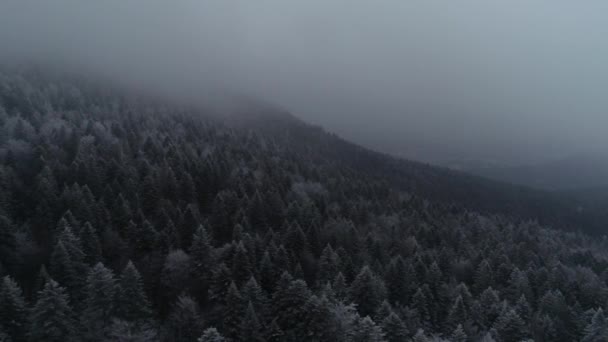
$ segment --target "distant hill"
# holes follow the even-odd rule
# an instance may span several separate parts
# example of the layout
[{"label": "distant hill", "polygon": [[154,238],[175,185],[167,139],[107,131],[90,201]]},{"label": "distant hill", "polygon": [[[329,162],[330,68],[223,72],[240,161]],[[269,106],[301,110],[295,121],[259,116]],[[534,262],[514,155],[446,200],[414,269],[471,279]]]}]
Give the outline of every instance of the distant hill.
[{"label": "distant hill", "polygon": [[582,188],[588,188],[608,185],[608,157],[604,158],[595,156],[576,156],[552,161],[535,164],[516,166],[502,166],[478,164],[469,163],[464,165],[461,169],[468,172],[489,178],[515,184],[523,185],[536,188],[550,190],[564,190]]}]

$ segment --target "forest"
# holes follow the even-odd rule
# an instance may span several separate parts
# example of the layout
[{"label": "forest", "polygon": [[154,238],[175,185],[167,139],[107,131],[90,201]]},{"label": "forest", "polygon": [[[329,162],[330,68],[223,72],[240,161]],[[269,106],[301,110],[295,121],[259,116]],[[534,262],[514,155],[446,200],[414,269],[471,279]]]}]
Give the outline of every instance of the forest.
[{"label": "forest", "polygon": [[570,204],[547,194],[398,159],[359,147],[268,105],[248,102],[226,116],[204,106],[186,105],[67,75],[47,74],[31,70],[3,70],[0,76],[0,341],[245,341],[432,342],[608,341],[608,323],[605,312],[608,296],[608,241],[598,233],[603,224],[593,216],[577,216]]}]

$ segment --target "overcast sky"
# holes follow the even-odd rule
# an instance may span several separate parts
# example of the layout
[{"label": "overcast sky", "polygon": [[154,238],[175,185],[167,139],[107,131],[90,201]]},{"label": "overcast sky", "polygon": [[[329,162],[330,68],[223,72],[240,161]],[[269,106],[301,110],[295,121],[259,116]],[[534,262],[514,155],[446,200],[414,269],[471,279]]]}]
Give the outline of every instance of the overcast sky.
[{"label": "overcast sky", "polygon": [[178,89],[202,84],[249,93],[284,106],[299,117],[371,147],[426,159],[455,157],[509,159],[608,150],[608,2],[604,0],[569,1],[563,0],[373,0],[218,0],[208,1],[110,0],[96,1],[74,0],[0,0],[0,58],[55,63],[92,70],[115,77]]}]

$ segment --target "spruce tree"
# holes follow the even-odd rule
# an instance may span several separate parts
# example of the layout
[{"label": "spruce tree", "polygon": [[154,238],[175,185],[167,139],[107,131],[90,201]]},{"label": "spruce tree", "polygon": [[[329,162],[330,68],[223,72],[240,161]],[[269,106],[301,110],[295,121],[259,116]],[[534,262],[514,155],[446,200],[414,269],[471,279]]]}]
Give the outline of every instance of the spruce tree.
[{"label": "spruce tree", "polygon": [[223,262],[217,266],[212,275],[210,287],[209,291],[209,295],[210,299],[216,303],[225,303],[226,295],[232,281],[231,272]]},{"label": "spruce tree", "polygon": [[281,342],[284,340],[285,334],[278,324],[276,320],[277,319],[274,319],[267,328],[264,335],[267,342]]},{"label": "spruce tree", "polygon": [[251,276],[252,271],[252,267],[249,260],[249,255],[242,242],[242,241],[237,244],[233,257],[232,262],[232,278],[235,282],[237,286],[243,285]]},{"label": "spruce tree", "polygon": [[89,222],[86,222],[83,228],[80,233],[79,237],[82,245],[82,250],[84,254],[84,261],[89,265],[94,265],[97,263],[102,261],[102,255],[101,246],[97,232]]},{"label": "spruce tree", "polygon": [[590,322],[584,330],[582,342],[603,341],[608,340],[608,322],[605,316],[603,309],[599,308],[593,316]]},{"label": "spruce tree", "polygon": [[84,327],[87,338],[91,340],[102,340],[106,334],[112,322],[112,318],[114,314],[114,304],[117,288],[116,281],[112,272],[100,262],[93,267],[89,273],[85,290],[85,305],[81,317],[82,326]]},{"label": "spruce tree", "polygon": [[368,316],[366,316],[358,321],[354,326],[351,338],[351,342],[385,342],[384,334],[379,326]]},{"label": "spruce tree", "polygon": [[307,340],[320,342],[325,341],[329,342],[337,340],[337,334],[335,324],[330,308],[330,303],[326,297],[318,297],[312,294],[308,299],[304,307],[304,327],[303,329],[306,333]]},{"label": "spruce tree", "polygon": [[63,242],[62,241],[58,241],[51,256],[50,263],[50,269],[51,277],[64,286],[70,289],[70,293],[75,294],[81,289],[82,277],[77,271],[73,261],[70,256]]},{"label": "spruce tree", "polygon": [[200,224],[193,236],[192,240],[192,244],[189,249],[189,253],[192,261],[192,272],[195,279],[204,282],[208,282],[211,277],[214,264],[214,255],[213,248],[211,245],[207,230]]},{"label": "spruce tree", "polygon": [[28,323],[29,313],[20,286],[10,277],[5,275],[0,286],[0,326],[2,326],[7,334],[15,341],[22,341],[25,339],[28,329]]},{"label": "spruce tree", "polygon": [[218,332],[216,328],[212,327],[206,329],[198,339],[197,342],[226,342],[226,339]]},{"label": "spruce tree", "polygon": [[317,281],[321,284],[325,283],[332,280],[339,271],[338,255],[333,251],[332,247],[328,244],[323,250],[321,255],[319,259],[318,267],[319,271]]},{"label": "spruce tree", "polygon": [[278,271],[271,260],[270,255],[267,250],[263,256],[260,265],[259,270],[260,284],[265,291],[270,294],[273,290],[278,277]]},{"label": "spruce tree", "polygon": [[384,286],[381,280],[377,278],[368,266],[364,266],[351,285],[349,291],[351,300],[357,303],[359,313],[363,316],[369,316],[373,315],[385,296],[385,291]]},{"label": "spruce tree", "polygon": [[262,327],[259,320],[254,308],[253,304],[249,302],[245,311],[245,313],[241,321],[239,328],[239,335],[237,340],[242,341],[260,342],[264,341],[262,333]]},{"label": "spruce tree", "polygon": [[389,312],[391,313],[382,321],[380,325],[382,329],[385,334],[385,339],[389,342],[397,342],[406,341],[409,336],[409,332],[405,324],[398,315],[393,312]]},{"label": "spruce tree", "polygon": [[465,323],[468,319],[468,314],[467,309],[464,303],[462,296],[459,295],[454,302],[449,312],[447,320],[447,331],[452,331],[457,328],[457,326]]},{"label": "spruce tree", "polygon": [[407,303],[408,294],[410,294],[409,282],[412,280],[407,278],[413,276],[408,274],[404,260],[400,255],[391,260],[385,273],[384,278],[388,294],[389,301],[392,303],[399,303],[403,304]]},{"label": "spruce tree", "polygon": [[258,317],[263,322],[265,318],[269,315],[268,299],[266,295],[253,276],[247,281],[247,282],[240,290],[244,303],[252,303]]},{"label": "spruce tree", "polygon": [[420,287],[416,292],[412,298],[412,308],[416,310],[416,314],[420,322],[423,326],[427,326],[430,322],[429,304],[426,296]]},{"label": "spruce tree", "polygon": [[38,300],[31,312],[31,323],[28,336],[31,341],[43,341],[56,342],[77,341],[77,325],[65,288],[61,287],[58,283],[51,279],[44,285],[44,289],[38,295]]},{"label": "spruce tree", "polygon": [[458,324],[454,331],[452,332],[451,337],[451,341],[454,342],[467,342],[468,338],[461,324]]},{"label": "spruce tree", "polygon": [[178,298],[171,311],[165,325],[164,335],[166,340],[173,341],[194,341],[202,335],[203,331],[204,323],[198,306],[192,298],[186,295],[183,295]]},{"label": "spruce tree", "polygon": [[152,316],[152,310],[143,287],[141,276],[133,263],[129,261],[121,273],[120,277],[115,306],[116,308],[115,312],[118,317],[129,322],[143,322],[149,320]]},{"label": "spruce tree", "polygon": [[520,341],[526,337],[526,329],[525,324],[521,318],[514,309],[506,309],[500,316],[494,324],[494,328],[497,332],[501,340],[508,341]]},{"label": "spruce tree", "polygon": [[225,306],[223,312],[223,330],[226,336],[226,337],[234,339],[238,338],[240,330],[242,318],[246,308],[240,293],[234,282],[232,282],[229,287],[225,301]]}]

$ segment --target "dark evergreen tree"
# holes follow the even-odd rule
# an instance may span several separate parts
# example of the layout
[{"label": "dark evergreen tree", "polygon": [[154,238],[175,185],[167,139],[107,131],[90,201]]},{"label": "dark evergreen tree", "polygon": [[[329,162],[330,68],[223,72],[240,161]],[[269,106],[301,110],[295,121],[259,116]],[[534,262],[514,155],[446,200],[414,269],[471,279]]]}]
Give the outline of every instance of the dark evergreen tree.
[{"label": "dark evergreen tree", "polygon": [[130,260],[121,273],[116,297],[115,310],[117,316],[122,319],[129,322],[143,322],[149,320],[152,316],[152,310],[143,287],[141,276],[133,263]]},{"label": "dark evergreen tree", "polygon": [[367,316],[367,317],[360,319],[354,326],[352,334],[351,341],[356,342],[385,342],[384,335],[380,327],[379,328],[371,318]]},{"label": "dark evergreen tree", "polygon": [[198,338],[197,342],[225,342],[226,340],[217,330],[216,328],[210,327],[212,328],[207,328],[203,333],[200,338]]},{"label": "dark evergreen tree", "polygon": [[249,302],[246,309],[239,328],[239,334],[237,340],[240,341],[244,341],[259,342],[264,341],[262,333],[262,327],[260,323],[257,315],[254,308],[253,304]]},{"label": "dark evergreen tree", "polygon": [[506,309],[499,317],[495,323],[494,326],[499,336],[501,341],[520,341],[526,338],[525,328],[525,324],[514,309]]},{"label": "dark evergreen tree", "polygon": [[227,338],[238,339],[241,331],[241,324],[245,311],[245,304],[234,282],[232,282],[226,295],[225,304],[222,321],[224,334]]},{"label": "dark evergreen tree", "polygon": [[595,313],[592,318],[590,322],[585,329],[584,334],[582,340],[584,342],[599,341],[603,341],[608,339],[608,322],[603,311],[600,307]]},{"label": "dark evergreen tree", "polygon": [[82,250],[84,254],[84,261],[89,265],[94,265],[102,260],[101,246],[97,232],[89,222],[86,222],[83,228],[80,233],[80,240],[82,244]]},{"label": "dark evergreen tree", "polygon": [[384,277],[389,299],[391,303],[400,303],[404,304],[407,303],[410,292],[410,284],[412,275],[408,273],[404,260],[400,255],[391,260]]},{"label": "dark evergreen tree", "polygon": [[368,266],[364,266],[361,270],[351,285],[349,291],[350,297],[358,306],[359,313],[364,316],[373,315],[385,296],[385,290],[383,282],[374,274]]},{"label": "dark evergreen tree", "polygon": [[451,341],[456,342],[466,342],[468,339],[466,333],[465,333],[461,324],[458,324],[455,330],[452,332],[451,337]]},{"label": "dark evergreen tree", "polygon": [[107,336],[108,330],[111,325],[113,316],[115,311],[114,302],[117,290],[117,285],[113,273],[102,264],[98,263],[90,271],[86,282],[84,308],[81,317],[81,321],[85,331],[85,336],[87,340],[102,340]]},{"label": "dark evergreen tree", "polygon": [[25,340],[29,326],[28,325],[29,312],[20,287],[10,276],[5,276],[0,285],[0,324],[4,329],[5,333],[15,341],[21,341]]},{"label": "dark evergreen tree", "polygon": [[199,307],[193,299],[187,295],[183,295],[178,298],[170,313],[165,326],[165,333],[164,331],[165,340],[174,341],[196,341],[203,333],[204,322],[201,316]]},{"label": "dark evergreen tree", "polygon": [[30,341],[46,341],[53,342],[78,341],[77,330],[78,332],[77,324],[65,289],[53,280],[49,280],[45,285],[43,290],[38,295],[38,300],[31,312],[31,324],[28,333]]},{"label": "dark evergreen tree", "polygon": [[210,298],[217,303],[225,303],[226,296],[231,283],[232,279],[230,271],[224,263],[220,263],[216,268],[213,273],[210,286],[209,293]]},{"label": "dark evergreen tree", "polygon": [[385,339],[389,342],[395,342],[406,341],[409,337],[409,332],[407,327],[398,315],[392,312],[382,321],[380,326],[385,334]]}]

